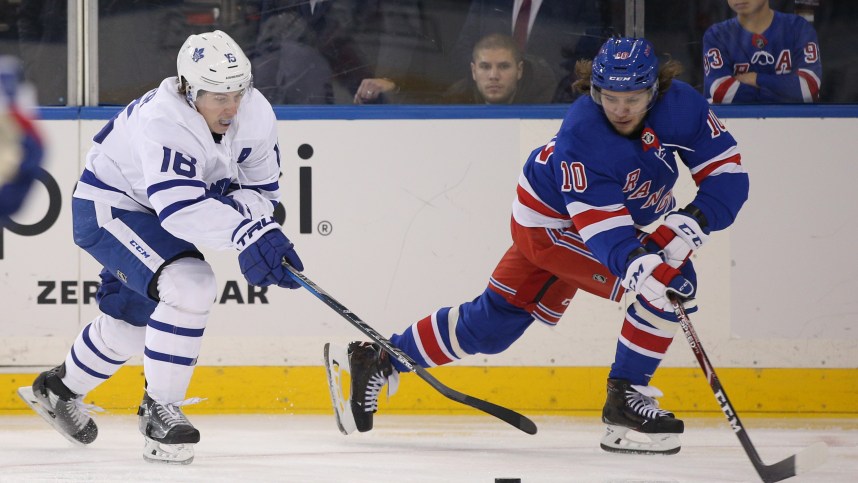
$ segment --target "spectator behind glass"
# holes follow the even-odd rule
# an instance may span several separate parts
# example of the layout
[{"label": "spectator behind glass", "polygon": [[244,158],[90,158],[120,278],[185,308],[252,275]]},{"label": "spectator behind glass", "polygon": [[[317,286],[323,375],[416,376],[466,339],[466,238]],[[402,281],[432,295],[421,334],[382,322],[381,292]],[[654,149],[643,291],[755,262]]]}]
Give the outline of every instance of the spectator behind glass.
[{"label": "spectator behind glass", "polygon": [[20,50],[26,77],[38,87],[38,103],[43,106],[67,105],[67,0],[22,0],[19,5],[17,25],[19,34]]},{"label": "spectator behind glass", "polygon": [[354,34],[366,22],[356,0],[271,0],[262,2],[260,34],[257,40],[253,61],[255,86],[265,95],[272,104],[333,104],[339,98],[350,99],[363,78],[372,77],[372,70],[367,61],[367,57],[354,40]]},{"label": "spectator behind glass", "polygon": [[822,73],[820,54],[816,31],[803,17],[771,10],[767,0],[726,0],[731,9],[737,13],[737,17],[716,24],[707,29],[703,41],[704,71],[704,92],[710,103],[751,103],[818,102]]},{"label": "spectator behind glass", "polygon": [[[422,0],[377,0],[367,2],[363,7],[369,20],[362,28],[363,34],[359,41],[365,46],[364,51],[371,54],[371,59],[377,59],[372,77],[364,78],[352,97],[355,104],[405,103],[436,103],[448,84],[450,80],[444,76],[438,59],[442,57],[440,31],[431,18],[432,8],[450,15],[440,2],[426,6]],[[442,21],[451,21],[446,14]],[[426,73],[426,65],[430,70]]]},{"label": "spectator behind glass", "polygon": [[[543,58],[555,73],[555,86],[561,79],[568,77],[575,61],[581,58],[592,58],[604,40],[599,37],[603,27],[597,2],[581,0],[472,0],[468,14],[451,54],[452,70],[457,71],[456,78],[467,74],[460,66],[465,66],[477,41],[489,34],[500,33],[519,38],[522,43],[520,49],[526,56]],[[518,20],[523,10],[527,14]]]},{"label": "spectator behind glass", "polygon": [[552,70],[544,60],[523,57],[512,37],[500,34],[491,34],[478,41],[474,48],[471,64],[471,77],[462,79],[454,84],[443,97],[444,102],[462,104],[534,104],[551,102],[555,87],[555,82]]}]

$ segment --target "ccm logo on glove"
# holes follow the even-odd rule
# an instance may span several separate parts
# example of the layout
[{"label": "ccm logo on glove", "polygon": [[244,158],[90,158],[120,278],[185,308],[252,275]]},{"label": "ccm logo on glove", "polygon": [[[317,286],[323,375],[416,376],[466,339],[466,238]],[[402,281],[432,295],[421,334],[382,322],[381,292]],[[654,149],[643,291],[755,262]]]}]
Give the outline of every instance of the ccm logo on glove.
[{"label": "ccm logo on glove", "polygon": [[683,233],[687,235],[687,238],[682,237],[689,241],[691,241],[694,247],[698,248],[703,245],[703,241],[696,231],[686,223],[684,223],[675,227]]}]

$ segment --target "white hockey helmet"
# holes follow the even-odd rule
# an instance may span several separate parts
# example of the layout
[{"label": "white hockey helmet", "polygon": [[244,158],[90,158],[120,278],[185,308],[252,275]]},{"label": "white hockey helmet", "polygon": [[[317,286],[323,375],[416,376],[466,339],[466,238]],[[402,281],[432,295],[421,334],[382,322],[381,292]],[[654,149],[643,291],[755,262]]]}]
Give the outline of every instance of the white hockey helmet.
[{"label": "white hockey helmet", "polygon": [[177,70],[180,88],[183,80],[187,83],[186,98],[191,103],[195,102],[200,90],[223,93],[228,92],[237,92],[250,87],[252,78],[251,71],[251,63],[236,42],[224,32],[217,30],[212,32],[190,35],[179,51],[177,62]]}]

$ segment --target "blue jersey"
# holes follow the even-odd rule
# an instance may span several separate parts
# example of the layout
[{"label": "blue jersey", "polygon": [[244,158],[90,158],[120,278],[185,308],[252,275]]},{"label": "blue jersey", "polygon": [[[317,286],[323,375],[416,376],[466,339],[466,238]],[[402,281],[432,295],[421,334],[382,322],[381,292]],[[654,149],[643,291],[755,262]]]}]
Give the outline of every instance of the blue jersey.
[{"label": "blue jersey", "polygon": [[34,124],[31,109],[35,104],[35,92],[32,86],[22,82],[22,71],[19,61],[13,57],[3,56],[0,60],[0,228],[3,224],[4,218],[18,211],[23,204],[29,191],[41,172],[41,166],[43,158],[43,146],[39,133]]},{"label": "blue jersey", "polygon": [[623,277],[629,253],[642,246],[637,236],[639,228],[653,223],[676,206],[672,191],[679,175],[678,160],[686,165],[699,189],[692,203],[705,215],[710,231],[721,230],[731,225],[748,195],[748,177],[740,161],[740,155],[736,142],[710,109],[705,99],[686,83],[674,80],[667,92],[661,95],[645,118],[642,134],[628,138],[617,133],[607,119],[602,109],[588,96],[580,97],[570,108],[555,139],[531,153],[519,178],[518,195],[513,205],[513,216],[520,225],[531,227],[567,228],[574,226],[594,256],[615,275]]},{"label": "blue jersey", "polygon": [[[772,23],[762,34],[755,34],[743,29],[736,17],[714,25],[704,33],[703,44],[704,70],[705,74],[704,87],[706,95],[711,103],[742,103],[813,102],[818,101],[822,72],[817,35],[811,24],[799,16],[775,11]],[[745,72],[757,73],[757,87],[741,83],[733,76]]]}]

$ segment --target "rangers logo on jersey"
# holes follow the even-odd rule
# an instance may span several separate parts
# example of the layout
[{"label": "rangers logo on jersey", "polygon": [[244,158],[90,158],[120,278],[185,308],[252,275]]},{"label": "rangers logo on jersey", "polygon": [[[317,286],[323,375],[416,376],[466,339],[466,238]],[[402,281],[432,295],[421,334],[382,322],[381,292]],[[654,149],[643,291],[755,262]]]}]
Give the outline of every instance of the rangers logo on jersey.
[{"label": "rangers logo on jersey", "polygon": [[[753,54],[751,58],[751,64],[755,64],[763,66],[771,65],[775,63],[775,57],[771,53],[764,51],[758,51]],[[788,55],[789,51],[785,51]]]}]

